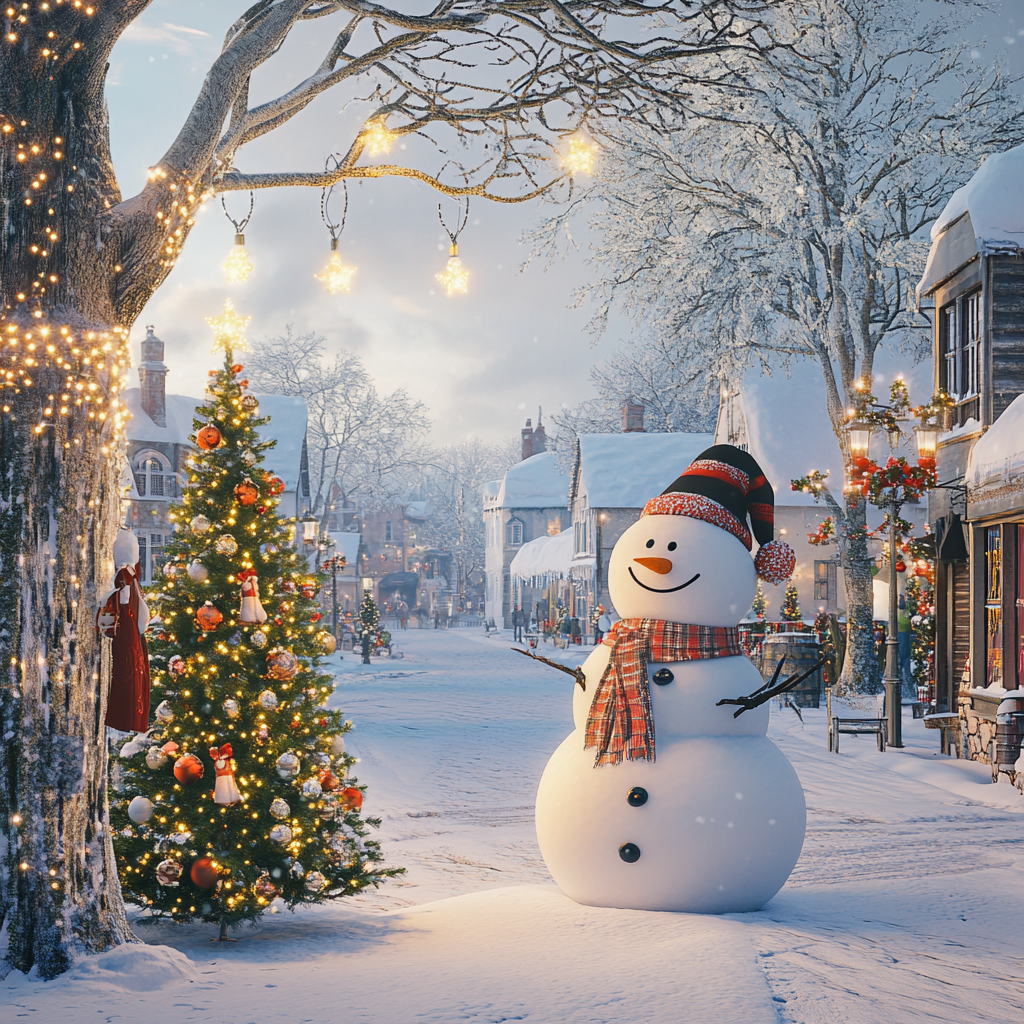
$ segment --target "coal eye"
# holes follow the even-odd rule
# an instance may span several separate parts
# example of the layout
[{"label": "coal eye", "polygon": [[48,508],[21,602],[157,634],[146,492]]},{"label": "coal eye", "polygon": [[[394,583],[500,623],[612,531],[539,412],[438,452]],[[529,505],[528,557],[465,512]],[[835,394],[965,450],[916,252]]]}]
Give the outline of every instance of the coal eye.
[{"label": "coal eye", "polygon": [[655,543],[653,539],[651,539],[646,542],[646,546],[647,548],[651,548],[655,545],[653,544]]},{"label": "coal eye", "polygon": [[674,551],[678,545],[673,541],[668,543],[667,548],[670,551]]}]

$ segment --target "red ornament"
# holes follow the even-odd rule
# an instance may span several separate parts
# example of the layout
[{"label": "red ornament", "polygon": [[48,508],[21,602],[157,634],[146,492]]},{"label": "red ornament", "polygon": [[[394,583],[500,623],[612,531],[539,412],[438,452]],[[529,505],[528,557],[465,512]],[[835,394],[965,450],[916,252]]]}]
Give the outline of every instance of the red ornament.
[{"label": "red ornament", "polygon": [[231,367],[231,372],[236,375],[242,372],[243,368],[242,364],[233,364]]},{"label": "red ornament", "polygon": [[183,786],[190,786],[202,778],[204,771],[203,763],[194,754],[185,754],[176,761],[173,769],[175,777]]},{"label": "red ornament", "polygon": [[264,477],[268,490],[271,495],[277,495],[285,491],[285,484],[280,478],[269,473],[265,473]]},{"label": "red ornament", "polygon": [[243,379],[243,380],[239,382],[239,386],[243,389],[247,388],[249,383],[247,379]]},{"label": "red ornament", "polygon": [[268,506],[264,505],[259,505],[256,510],[259,515],[265,514],[267,512]]},{"label": "red ornament", "polygon": [[259,491],[249,478],[235,487],[234,492],[235,497],[239,504],[246,506],[255,503],[259,496]]},{"label": "red ornament", "polygon": [[354,787],[347,787],[341,791],[340,796],[341,803],[345,810],[359,810],[363,803],[364,797],[362,791]]},{"label": "red ornament", "polygon": [[199,888],[207,889],[212,888],[216,885],[218,878],[218,872],[210,858],[202,857],[195,861],[192,866],[190,872],[191,881]]},{"label": "red ornament", "polygon": [[328,769],[323,769],[319,774],[319,780],[322,790],[329,792],[337,789],[340,783],[336,775]]},{"label": "red ornament", "polygon": [[277,896],[279,891],[275,885],[271,881],[269,874],[264,874],[259,877],[254,885],[254,890],[256,895],[267,900],[272,900]]},{"label": "red ornament", "polygon": [[208,424],[199,430],[196,436],[197,443],[202,450],[211,450],[216,448],[220,445],[222,438],[220,430],[214,424]]},{"label": "red ornament", "polygon": [[297,588],[295,582],[291,580],[284,580],[281,584],[281,590],[286,593],[295,593]]},{"label": "red ornament", "polygon": [[897,573],[902,573],[906,571],[906,563],[901,560],[897,560],[896,567]]},{"label": "red ornament", "polygon": [[223,621],[223,615],[211,602],[207,601],[203,606],[199,608],[196,614],[196,621],[201,630],[208,631],[214,630]]},{"label": "red ornament", "polygon": [[315,598],[317,590],[315,586],[308,584],[304,584],[301,588],[301,595],[303,598],[311,600]]},{"label": "red ornament", "polygon": [[319,612],[314,612],[309,617],[309,621],[314,622],[318,621],[322,618],[322,614]]}]

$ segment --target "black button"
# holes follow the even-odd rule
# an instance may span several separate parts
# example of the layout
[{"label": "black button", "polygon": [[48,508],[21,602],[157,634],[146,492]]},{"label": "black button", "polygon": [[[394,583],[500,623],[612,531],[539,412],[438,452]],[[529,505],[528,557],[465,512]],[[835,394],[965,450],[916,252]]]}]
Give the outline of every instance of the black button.
[{"label": "black button", "polygon": [[636,807],[642,806],[648,801],[648,792],[643,787],[632,787],[627,794],[627,800],[630,805]]},{"label": "black button", "polygon": [[668,668],[662,668],[653,674],[653,680],[657,685],[664,686],[673,681],[674,677],[673,673]]},{"label": "black button", "polygon": [[639,847],[632,843],[626,843],[619,847],[619,855],[622,860],[628,863],[635,863],[640,859],[641,853]]}]

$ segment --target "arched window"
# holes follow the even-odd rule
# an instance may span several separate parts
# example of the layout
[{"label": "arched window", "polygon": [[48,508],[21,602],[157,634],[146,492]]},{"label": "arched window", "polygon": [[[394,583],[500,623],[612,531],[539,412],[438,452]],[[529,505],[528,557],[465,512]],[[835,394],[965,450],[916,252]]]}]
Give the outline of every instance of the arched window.
[{"label": "arched window", "polygon": [[141,497],[158,499],[176,497],[176,479],[166,458],[155,451],[147,451],[139,454],[135,463],[134,474],[138,492]]},{"label": "arched window", "polygon": [[506,525],[506,541],[509,546],[520,546],[523,542],[523,523],[519,520],[513,517]]}]

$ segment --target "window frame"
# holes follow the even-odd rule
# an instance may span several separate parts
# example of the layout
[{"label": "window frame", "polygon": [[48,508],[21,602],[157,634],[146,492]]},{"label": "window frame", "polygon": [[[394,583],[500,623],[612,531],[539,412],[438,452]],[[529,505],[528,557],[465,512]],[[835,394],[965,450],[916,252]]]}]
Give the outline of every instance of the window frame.
[{"label": "window frame", "polygon": [[[141,498],[148,500],[170,501],[177,498],[177,475],[173,469],[169,459],[161,453],[153,449],[146,449],[136,453],[132,461],[132,469],[136,490]],[[156,478],[160,481],[159,486],[162,493],[153,494],[153,485]],[[152,463],[156,463],[157,468],[153,468]]]}]

